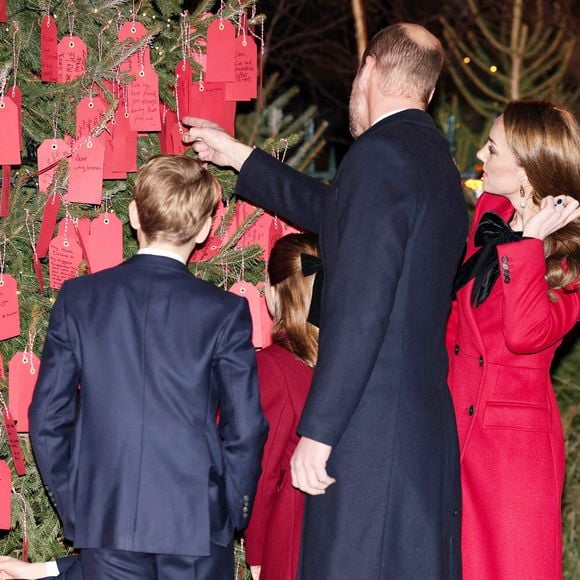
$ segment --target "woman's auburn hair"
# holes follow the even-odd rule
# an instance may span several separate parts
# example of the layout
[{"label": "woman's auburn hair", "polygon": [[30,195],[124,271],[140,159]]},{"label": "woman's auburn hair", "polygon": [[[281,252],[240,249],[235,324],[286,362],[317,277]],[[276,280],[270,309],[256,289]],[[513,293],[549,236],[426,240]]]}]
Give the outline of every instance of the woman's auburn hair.
[{"label": "woman's auburn hair", "polygon": [[[533,189],[532,197],[537,205],[547,196],[567,195],[580,201],[580,130],[574,115],[565,107],[546,101],[533,101],[515,101],[509,104],[503,114],[505,130],[508,143],[518,162],[522,166]],[[580,221],[576,220],[548,236],[544,241],[544,252],[547,270],[546,277],[550,290],[561,289],[572,291],[580,290]]]},{"label": "woman's auburn hair", "polygon": [[309,234],[288,234],[277,241],[272,250],[268,263],[268,276],[270,285],[276,290],[272,295],[274,324],[272,334],[274,343],[278,344],[292,353],[310,367],[314,367],[317,361],[318,341],[318,328],[307,321],[315,275],[303,276],[301,264],[301,254],[319,255],[317,235]]}]

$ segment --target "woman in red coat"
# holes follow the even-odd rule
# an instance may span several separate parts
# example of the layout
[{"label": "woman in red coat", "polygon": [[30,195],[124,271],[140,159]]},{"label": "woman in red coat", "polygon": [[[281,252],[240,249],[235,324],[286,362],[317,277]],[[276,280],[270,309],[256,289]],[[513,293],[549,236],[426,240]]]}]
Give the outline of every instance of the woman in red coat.
[{"label": "woman in red coat", "polygon": [[562,577],[561,504],[565,465],[565,454],[561,422],[550,378],[550,366],[556,349],[580,317],[580,294],[577,290],[580,273],[580,210],[580,135],[576,119],[566,110],[547,102],[513,102],[493,124],[487,145],[477,153],[483,164],[484,193],[478,201],[467,246],[466,260],[459,270],[447,336],[450,361],[449,383],[454,403],[460,442],[463,510],[462,519],[463,580],[556,580]]},{"label": "woman in red coat", "polygon": [[262,406],[270,427],[262,462],[262,470],[250,523],[245,533],[246,559],[255,580],[296,580],[304,503],[304,494],[292,487],[289,461],[299,440],[296,430],[311,383],[318,345],[318,329],[310,320],[316,324],[316,303],[311,304],[313,284],[320,284],[321,271],[313,276],[320,266],[316,236],[308,234],[290,234],[280,239],[273,248],[268,265],[269,286],[267,290],[268,304],[274,320],[273,345],[257,353],[258,371]]}]

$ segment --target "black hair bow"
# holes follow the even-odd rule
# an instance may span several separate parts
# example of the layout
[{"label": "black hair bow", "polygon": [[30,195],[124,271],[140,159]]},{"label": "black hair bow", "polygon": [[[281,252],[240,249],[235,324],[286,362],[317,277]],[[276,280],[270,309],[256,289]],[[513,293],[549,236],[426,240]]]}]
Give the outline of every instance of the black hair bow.
[{"label": "black hair bow", "polygon": [[322,296],[322,287],[324,274],[322,260],[317,256],[309,254],[301,253],[301,268],[303,276],[309,276],[315,274],[311,301],[307,321],[319,328]]},{"label": "black hair bow", "polygon": [[493,212],[487,212],[482,217],[476,231],[474,242],[480,249],[467,260],[458,270],[453,284],[452,295],[454,299],[457,292],[474,277],[475,281],[471,295],[471,304],[476,307],[480,305],[486,300],[499,276],[499,266],[496,247],[498,245],[522,240],[522,233],[513,231],[503,219]]}]

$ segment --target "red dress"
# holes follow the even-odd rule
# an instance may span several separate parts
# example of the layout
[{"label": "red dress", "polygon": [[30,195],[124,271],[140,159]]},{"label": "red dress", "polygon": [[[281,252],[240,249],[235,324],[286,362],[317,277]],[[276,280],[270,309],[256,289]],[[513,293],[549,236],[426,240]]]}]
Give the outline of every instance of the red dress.
[{"label": "red dress", "polygon": [[260,580],[295,580],[297,576],[304,502],[304,495],[291,486],[290,459],[299,439],[296,430],[312,380],[313,370],[291,353],[277,344],[272,345],[257,353],[259,384],[263,410],[270,427],[262,461],[262,472],[249,525],[245,532],[246,560],[249,565],[262,565]]},{"label": "red dress", "polygon": [[[500,276],[487,300],[475,308],[470,303],[473,280],[460,290],[453,305],[447,332],[450,367],[448,379],[455,407],[461,452],[462,500],[462,551],[464,580],[559,580],[562,576],[561,501],[565,468],[565,453],[561,421],[550,378],[550,366],[555,352],[565,334],[571,330],[580,316],[580,293],[555,292],[559,301],[552,302],[548,299],[542,240],[529,239],[497,246]],[[466,259],[476,251],[473,241],[475,228],[485,211],[492,211],[508,221],[514,209],[505,198],[485,193],[478,202],[468,243]]]}]

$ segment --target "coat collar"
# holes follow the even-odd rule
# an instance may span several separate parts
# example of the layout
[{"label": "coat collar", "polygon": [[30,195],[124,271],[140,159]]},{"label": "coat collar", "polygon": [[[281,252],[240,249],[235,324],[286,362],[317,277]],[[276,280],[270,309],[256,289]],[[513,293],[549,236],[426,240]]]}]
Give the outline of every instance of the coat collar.
[{"label": "coat collar", "polygon": [[420,109],[405,109],[401,111],[388,116],[373,124],[363,135],[369,133],[382,129],[389,125],[400,123],[412,123],[424,126],[438,131],[438,130],[432,117],[426,112]]},{"label": "coat collar", "polygon": [[188,271],[187,266],[172,258],[147,254],[136,254],[124,263],[125,265],[130,266],[159,267],[176,271]]}]

